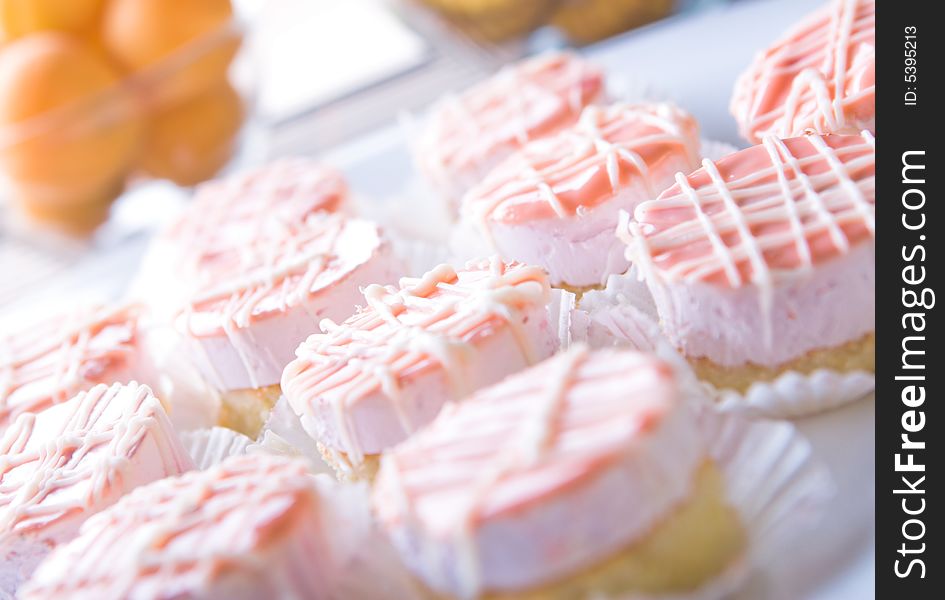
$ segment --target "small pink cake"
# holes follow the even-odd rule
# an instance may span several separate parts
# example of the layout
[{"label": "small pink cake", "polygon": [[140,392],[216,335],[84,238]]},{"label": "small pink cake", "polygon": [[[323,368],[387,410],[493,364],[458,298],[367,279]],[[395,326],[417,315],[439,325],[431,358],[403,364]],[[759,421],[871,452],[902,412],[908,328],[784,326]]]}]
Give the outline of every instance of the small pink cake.
[{"label": "small pink cake", "polygon": [[222,424],[254,436],[279,393],[279,382],[284,366],[294,358],[294,349],[314,331],[321,319],[340,319],[348,316],[361,300],[360,288],[370,284],[392,282],[400,269],[389,244],[375,224],[367,221],[324,213],[307,215],[302,221],[286,222],[266,214],[256,216],[254,230],[246,235],[242,243],[220,252],[208,251],[201,256],[198,276],[172,318],[185,346],[206,381],[223,395]]},{"label": "small pink cake", "polygon": [[757,144],[767,134],[788,137],[809,132],[855,134],[863,130],[875,131],[875,0],[834,0],[792,28],[770,48],[757,55],[750,67],[737,81],[730,107],[745,138]]},{"label": "small pink cake", "polygon": [[457,95],[448,96],[434,106],[416,144],[415,151],[419,169],[454,206],[468,189],[475,184],[492,168],[530,140],[549,135],[574,124],[584,107],[603,96],[603,75],[601,71],[578,56],[570,53],[550,53],[531,58],[503,69],[490,78]]},{"label": "small pink cake", "polygon": [[746,539],[739,515],[729,507],[720,473],[708,455],[696,418],[680,394],[668,365],[651,356],[627,351],[591,352],[579,346],[474,394],[463,402],[448,405],[428,427],[383,455],[373,491],[374,506],[379,519],[410,570],[433,591],[447,598],[540,598],[647,597],[693,591],[722,572],[743,553]]},{"label": "small pink cake", "polygon": [[327,575],[321,567],[330,553],[319,523],[319,496],[304,461],[264,455],[236,456],[204,471],[193,471],[139,488],[108,509],[85,522],[78,537],[52,552],[21,592],[21,599],[187,598],[253,599],[272,598],[328,598]]},{"label": "small pink cake", "polygon": [[342,323],[323,321],[321,334],[312,335],[296,352],[297,358],[287,366],[282,378],[282,390],[307,433],[319,443],[321,451],[343,478],[371,477],[379,454],[433,419],[447,400],[458,398],[552,354],[559,341],[547,309],[550,287],[542,269],[494,260],[468,264],[462,271],[443,264],[418,279],[402,278],[399,287],[372,285],[363,290],[367,306]]},{"label": "small pink cake", "polygon": [[290,223],[297,223],[312,213],[337,211],[347,202],[348,187],[341,173],[321,163],[302,158],[286,158],[269,164],[205,183],[198,187],[190,204],[185,211],[162,232],[161,237],[166,241],[177,246],[184,255],[196,258],[213,249],[219,251],[246,237],[252,236],[257,217],[261,214]]},{"label": "small pink cake", "polygon": [[176,295],[168,287],[176,288],[199,277],[206,261],[212,261],[221,254],[238,249],[249,241],[274,233],[273,229],[280,224],[294,225],[302,222],[312,214],[338,211],[347,203],[348,191],[347,184],[339,171],[305,158],[288,158],[200,185],[190,203],[154,240],[142,266],[137,287],[144,289],[143,300],[157,305]]},{"label": "small pink cake", "polygon": [[121,496],[136,487],[190,469],[192,465],[160,403],[146,386],[131,384],[99,385],[68,400],[36,413],[22,413],[0,437],[0,574],[0,596],[11,595],[52,548],[73,538],[87,518],[116,502]]},{"label": "small pink cake", "polygon": [[631,211],[638,203],[652,198],[672,183],[675,172],[697,169],[699,158],[699,128],[691,115],[669,104],[618,104],[605,107],[592,106],[585,109],[576,125],[554,136],[529,143],[495,169],[463,198],[463,219],[474,224],[503,258],[541,266],[548,271],[552,284],[581,288],[602,284],[608,274],[624,272],[629,265],[623,257],[622,244],[614,234],[620,209]]},{"label": "small pink cake", "polygon": [[679,174],[676,185],[637,207],[634,222],[629,222],[628,256],[640,267],[655,301],[664,333],[705,379],[720,389],[746,390],[754,381],[775,379],[785,371],[812,372],[818,369],[873,371],[875,291],[875,141],[867,131],[860,136],[811,135],[783,140],[768,136],[763,143],[712,162],[686,177]]},{"label": "small pink cake", "polygon": [[99,383],[125,382],[146,377],[140,350],[140,333],[138,329],[138,310],[133,307],[105,307],[96,305],[82,307],[28,323],[14,331],[0,334],[0,435],[21,414],[41,411]]}]

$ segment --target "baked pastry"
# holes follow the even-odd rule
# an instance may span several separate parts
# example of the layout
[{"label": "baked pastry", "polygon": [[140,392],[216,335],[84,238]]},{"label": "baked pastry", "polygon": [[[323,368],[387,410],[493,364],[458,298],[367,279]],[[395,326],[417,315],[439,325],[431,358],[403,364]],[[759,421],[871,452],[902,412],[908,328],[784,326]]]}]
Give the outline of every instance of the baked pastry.
[{"label": "baked pastry", "polygon": [[30,319],[10,332],[0,335],[0,434],[22,414],[42,411],[100,383],[124,382],[147,379],[149,370],[142,354],[138,309],[132,306],[108,307],[97,305],[85,305],[40,319]]},{"label": "baked pastry", "polygon": [[719,389],[746,390],[756,381],[771,381],[787,371],[809,373],[822,368],[838,371],[874,371],[875,253],[875,141],[866,131],[861,136],[811,135],[783,140],[768,136],[762,144],[734,153],[715,163],[705,160],[702,168],[686,177],[679,175],[675,184],[656,199],[639,205],[629,226],[628,255],[640,269],[653,296],[664,333],[691,363],[699,376]]},{"label": "baked pastry", "polygon": [[77,598],[326,598],[329,578],[323,567],[330,555],[321,529],[319,499],[313,476],[307,472],[304,461],[261,455],[234,457],[204,471],[193,471],[178,477],[170,477],[138,489],[107,510],[86,521],[75,540],[54,550],[19,594],[22,599],[56,598]]},{"label": "baked pastry", "polygon": [[574,43],[585,44],[600,40],[664,17],[670,13],[675,3],[674,0],[559,0],[549,23],[558,28]]},{"label": "baked pastry", "polygon": [[558,344],[557,332],[548,315],[549,284],[540,268],[494,260],[469,263],[464,270],[456,270],[445,263],[418,279],[402,278],[399,287],[372,285],[363,290],[367,306],[340,324],[323,320],[322,333],[312,335],[297,349],[297,359],[287,365],[282,377],[282,390],[306,432],[319,443],[322,454],[343,479],[369,478],[373,475],[379,454],[432,420],[447,400],[455,399],[550,355]]},{"label": "baked pastry", "polygon": [[119,497],[137,486],[190,469],[192,465],[160,403],[146,386],[133,384],[98,385],[66,401],[36,413],[22,413],[0,437],[0,585],[0,596],[10,597],[51,549],[75,536],[85,519],[117,501]]},{"label": "baked pastry", "polygon": [[772,134],[781,137],[791,137],[809,132],[855,134],[863,130],[875,131],[875,0],[832,0],[829,4],[816,11],[790,29],[768,49],[757,55],[751,65],[737,80],[730,108],[744,137],[754,143],[760,142],[765,135]]},{"label": "baked pastry", "polygon": [[373,503],[379,519],[409,569],[428,586],[436,598],[494,598],[513,599],[619,597],[631,594],[655,595],[692,593],[727,571],[746,551],[747,535],[739,513],[729,505],[722,474],[708,454],[696,419],[675,383],[670,366],[651,356],[629,351],[591,351],[579,346],[477,393],[460,404],[450,404],[427,428],[383,455],[373,491]]},{"label": "baked pastry", "polygon": [[629,266],[623,256],[623,246],[614,234],[620,210],[632,211],[638,203],[652,198],[672,183],[675,172],[697,169],[699,157],[699,128],[692,116],[670,104],[619,104],[585,109],[576,125],[556,135],[529,143],[497,167],[463,198],[462,219],[475,225],[502,258],[540,266],[548,271],[552,284],[580,289],[601,284],[609,274],[624,272]]},{"label": "baked pastry", "polygon": [[155,237],[143,262],[136,287],[147,302],[157,297],[157,303],[164,302],[171,292],[166,288],[181,288],[180,281],[191,282],[200,277],[204,263],[219,254],[239,248],[278,223],[297,224],[315,212],[336,212],[348,203],[348,186],[341,173],[316,161],[303,158],[286,158],[199,185],[189,205]]},{"label": "baked pastry", "polygon": [[260,215],[246,221],[253,224],[252,233],[242,236],[243,244],[225,248],[229,241],[221,242],[222,252],[212,247],[195,253],[200,257],[199,275],[172,317],[183,347],[211,388],[222,394],[220,424],[255,437],[280,393],[279,380],[284,366],[292,360],[295,348],[314,330],[321,319],[344,319],[361,300],[360,288],[369,284],[391,282],[400,269],[388,243],[374,223],[337,214],[314,213],[297,222],[286,222],[274,216]]},{"label": "baked pastry", "polygon": [[551,53],[537,56],[506,67],[490,78],[457,95],[448,95],[432,108],[415,144],[414,151],[419,170],[449,203],[454,214],[463,194],[499,163],[530,140],[550,135],[574,124],[584,107],[603,96],[603,74],[598,68],[576,55],[567,53]]},{"label": "baked pastry", "polygon": [[552,8],[553,0],[418,0],[437,10],[467,33],[493,41],[500,41],[527,33],[539,26]]}]

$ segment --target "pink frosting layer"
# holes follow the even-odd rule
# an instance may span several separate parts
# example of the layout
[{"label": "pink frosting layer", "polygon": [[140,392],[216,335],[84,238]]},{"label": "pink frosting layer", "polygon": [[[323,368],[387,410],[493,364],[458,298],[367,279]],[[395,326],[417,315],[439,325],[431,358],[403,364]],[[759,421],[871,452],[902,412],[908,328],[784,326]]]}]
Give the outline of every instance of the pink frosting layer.
[{"label": "pink frosting layer", "polygon": [[456,178],[470,183],[485,173],[486,168],[493,166],[528,141],[551,134],[574,123],[583,108],[601,95],[603,86],[602,72],[579,57],[568,53],[552,53],[529,59],[505,68],[492,77],[455,96],[448,96],[434,107],[418,143],[417,152],[421,169],[444,187],[451,188],[450,181]]},{"label": "pink frosting layer", "polygon": [[142,377],[139,351],[138,310],[133,307],[86,306],[27,324],[20,329],[0,336],[0,435],[20,414],[43,410],[99,383],[125,382]]},{"label": "pink frosting layer", "polygon": [[676,171],[696,169],[699,144],[699,126],[689,114],[669,104],[619,104],[605,107],[593,106],[585,109],[576,125],[555,136],[528,144],[498,167],[465,197],[463,210],[465,217],[487,222],[494,221],[510,224],[521,224],[536,220],[580,217],[612,199],[628,188],[638,189],[637,199],[654,198]]},{"label": "pink frosting layer", "polygon": [[112,507],[87,521],[76,539],[52,552],[20,595],[24,598],[151,598],[188,597],[217,598],[329,598],[328,582],[331,575],[323,569],[330,556],[319,521],[320,503],[314,481],[304,461],[261,455],[234,457],[210,469],[163,480],[136,490]]},{"label": "pink frosting layer", "polygon": [[609,274],[624,272],[629,264],[623,259],[622,245],[614,234],[620,210],[632,211],[640,202],[655,198],[659,191],[670,185],[676,172],[694,170],[698,164],[699,128],[691,116],[670,104],[620,104],[604,107],[586,108],[578,124],[553,137],[532,142],[503,163],[464,197],[463,218],[475,225],[503,258],[540,266],[548,272],[552,283],[579,286],[600,285]]},{"label": "pink frosting layer", "polygon": [[730,108],[745,138],[758,143],[767,133],[787,137],[808,132],[853,134],[865,129],[873,131],[875,122],[875,0],[833,0],[830,4],[816,11],[791,29],[771,47],[757,56],[750,67],[737,81]]},{"label": "pink frosting layer", "polygon": [[495,260],[469,264],[463,271],[442,264],[419,279],[401,279],[400,288],[371,286],[364,291],[368,306],[339,325],[327,321],[322,326],[324,333],[311,336],[297,351],[297,359],[286,367],[281,386],[293,410],[300,415],[308,433],[329,447],[347,453],[355,463],[365,454],[377,453],[431,420],[445,403],[552,353],[557,337],[544,309],[549,297],[548,279],[540,269]]},{"label": "pink frosting layer", "polygon": [[38,561],[53,545],[72,539],[85,519],[117,501],[119,497],[135,487],[193,468],[160,403],[147,387],[133,383],[128,385],[98,386],[36,414],[22,414],[0,438],[0,555],[3,559],[0,578],[6,588],[0,592],[12,592],[10,588],[26,577]]},{"label": "pink frosting layer", "polygon": [[160,241],[169,245],[194,267],[222,252],[234,249],[260,234],[260,215],[265,215],[266,219],[290,224],[300,222],[313,213],[337,211],[346,201],[348,194],[347,185],[340,172],[309,159],[288,158],[201,185],[197,190],[192,201],[183,214],[161,233]]},{"label": "pink frosting layer", "polygon": [[778,281],[773,287],[766,304],[760,301],[758,287],[748,286],[735,289],[699,282],[649,282],[665,335],[686,357],[707,358],[720,365],[731,367],[752,364],[776,367],[812,351],[838,346],[861,338],[875,329],[875,247],[872,241],[860,245],[848,254],[819,265],[817,269]]},{"label": "pink frosting layer", "polygon": [[656,359],[639,353],[609,351],[594,353],[578,347],[479,392],[463,402],[448,406],[430,426],[383,456],[373,495],[376,512],[408,566],[439,592],[471,598],[485,591],[524,590],[567,575],[597,562],[641,535],[686,495],[704,450],[694,418],[679,401],[670,368]]},{"label": "pink frosting layer", "polygon": [[782,140],[767,137],[764,143],[730,155],[714,163],[705,159],[704,166],[687,177],[677,176],[677,184],[662,193],[656,200],[641,203],[634,213],[635,221],[628,224],[631,235],[628,256],[648,274],[667,280],[703,281],[733,288],[754,283],[767,288],[777,279],[808,270],[873,239],[875,230],[875,143],[870,133],[859,136],[807,136]]}]

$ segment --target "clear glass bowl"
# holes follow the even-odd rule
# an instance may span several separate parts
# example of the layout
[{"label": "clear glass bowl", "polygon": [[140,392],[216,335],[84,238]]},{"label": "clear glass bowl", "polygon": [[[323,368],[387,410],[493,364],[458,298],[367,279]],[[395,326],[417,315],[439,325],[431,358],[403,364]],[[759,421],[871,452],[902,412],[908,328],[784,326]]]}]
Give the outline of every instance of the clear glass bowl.
[{"label": "clear glass bowl", "polygon": [[186,44],[154,65],[129,75],[108,89],[10,125],[0,126],[0,179],[8,210],[0,210],[0,220],[24,222],[74,234],[88,234],[107,219],[112,204],[127,187],[152,179],[166,179],[186,188],[212,177],[233,158],[242,140],[241,131],[250,111],[252,77],[247,77],[249,61],[244,59],[245,23],[234,18],[226,25]]}]

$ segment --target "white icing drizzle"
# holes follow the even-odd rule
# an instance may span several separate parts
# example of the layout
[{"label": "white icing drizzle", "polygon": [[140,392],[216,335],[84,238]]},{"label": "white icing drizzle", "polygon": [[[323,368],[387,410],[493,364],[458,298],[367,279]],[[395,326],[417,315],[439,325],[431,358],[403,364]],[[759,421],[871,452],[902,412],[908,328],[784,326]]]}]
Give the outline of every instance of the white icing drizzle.
[{"label": "white icing drizzle", "polygon": [[25,598],[51,597],[64,590],[101,598],[190,596],[209,593],[211,586],[234,572],[249,577],[250,586],[261,580],[268,582],[258,589],[278,590],[281,598],[306,597],[315,590],[307,588],[317,577],[299,577],[288,565],[271,564],[273,547],[288,547],[305,557],[311,571],[317,574],[327,558],[319,555],[318,492],[304,461],[264,455],[234,457],[208,469],[165,479],[133,491],[112,507],[87,520],[78,539],[56,551],[40,569],[26,590]]},{"label": "white icing drizzle", "polygon": [[[57,519],[75,512],[82,514],[121,494],[131,466],[131,459],[144,438],[149,435],[161,435],[157,415],[163,416],[163,408],[146,385],[131,384],[98,385],[54,408],[39,414],[22,413],[0,438],[0,545],[7,536],[18,535],[21,529],[54,525]],[[164,453],[165,440],[158,440],[157,446],[163,450],[163,474],[178,473],[189,466],[171,452]],[[66,488],[74,488],[75,492],[65,493]]]},{"label": "white icing drizzle", "polygon": [[[551,53],[504,67],[492,77],[462,93],[446,95],[435,110],[431,126],[425,134],[421,151],[425,159],[435,166],[435,175],[439,178],[447,177],[453,168],[482,164],[498,152],[505,151],[552,132],[556,123],[563,127],[576,119],[582,108],[597,96],[601,75],[578,56],[565,53]],[[592,89],[585,89],[590,82],[597,82]]]},{"label": "white icing drizzle", "polygon": [[[852,133],[848,111],[875,95],[874,84],[862,89],[854,81],[856,74],[850,71],[850,52],[855,47],[873,47],[875,34],[875,2],[871,0],[834,0],[829,6],[819,11],[791,30],[768,52],[759,56],[749,70],[740,78],[732,104],[733,111],[742,122],[743,131],[758,139],[771,132],[783,137],[801,134],[810,128],[819,133]],[[780,103],[769,87],[790,73],[795,73],[787,94]]]},{"label": "white icing drizzle", "polygon": [[41,410],[53,404],[63,402],[78,392],[99,383],[121,380],[129,375],[129,367],[137,351],[137,313],[133,307],[115,307],[87,306],[38,322],[28,324],[23,330],[12,333],[0,339],[0,432],[21,413]]},{"label": "white icing drizzle", "polygon": [[279,226],[288,228],[317,212],[334,210],[346,200],[347,190],[343,177],[336,171],[307,159],[288,157],[262,167],[203,184],[198,188],[191,205],[172,227],[161,235],[164,240],[173,244],[181,257],[180,274],[187,278],[199,275],[203,262],[225,252],[239,250],[248,240],[256,239],[265,234],[267,227]]},{"label": "white icing drizzle", "polygon": [[495,327],[507,327],[515,337],[522,356],[530,363],[535,361],[534,350],[523,328],[522,312],[545,305],[551,292],[547,278],[540,268],[502,262],[493,257],[488,263],[472,264],[458,274],[450,265],[440,265],[418,279],[403,278],[399,287],[368,286],[363,292],[368,306],[340,325],[327,320],[321,323],[323,333],[311,336],[297,351],[297,359],[287,366],[282,379],[283,390],[297,412],[319,400],[330,400],[348,459],[355,465],[363,461],[364,455],[350,418],[350,406],[379,387],[397,414],[405,434],[414,431],[402,399],[401,380],[405,372],[419,370],[428,361],[442,367],[456,399],[471,391],[465,368],[475,351],[474,340]]},{"label": "white icing drizzle", "polygon": [[[736,161],[763,148],[769,164],[750,171],[734,167],[724,178],[715,163],[706,159],[702,167],[710,182],[695,189],[690,182],[694,176],[677,175],[677,187],[638,207],[634,224],[625,215],[617,232],[628,244],[627,257],[637,263],[648,280],[706,280],[721,271],[730,287],[737,288],[750,283],[758,288],[766,343],[772,343],[770,317],[775,275],[767,257],[794,250],[797,264],[791,267],[779,265],[779,273],[809,271],[817,260],[810,240],[821,232],[828,232],[833,248],[825,252],[841,254],[849,253],[851,243],[844,228],[862,224],[872,236],[875,231],[875,152],[873,136],[865,132],[860,138],[837,136],[826,139],[815,134],[786,141],[767,136],[762,145],[722,160]],[[677,223],[662,223],[654,229],[653,220],[667,210],[676,210]],[[788,144],[808,144],[816,151],[801,158],[793,155]],[[710,252],[694,252],[692,244],[705,239]],[[678,212],[687,206],[692,212]],[[670,261],[656,259],[670,257]]]},{"label": "white icing drizzle", "polygon": [[[252,332],[252,324],[263,313],[286,312],[297,307],[305,307],[312,297],[329,289],[338,281],[379,257],[384,241],[377,226],[367,221],[347,218],[338,214],[315,213],[307,216],[302,222],[290,225],[269,223],[267,227],[246,239],[243,246],[224,251],[215,256],[216,264],[203,266],[197,284],[179,314],[179,325],[190,338],[200,337],[216,327],[223,333],[245,367],[254,388],[264,385],[256,379],[256,357],[267,350],[257,343]],[[258,215],[258,222],[267,222],[268,215]],[[207,366],[214,368],[209,356]],[[194,340],[193,346],[199,346],[199,340]]]},{"label": "white icing drizzle", "polygon": [[[464,199],[465,210],[471,211],[481,230],[495,248],[491,227],[495,215],[506,203],[514,203],[534,192],[551,207],[557,218],[569,218],[573,213],[580,216],[593,209],[596,192],[590,188],[594,173],[602,166],[606,171],[611,195],[617,195],[624,187],[642,184],[649,198],[657,195],[650,167],[640,154],[662,147],[685,156],[692,165],[697,159],[699,142],[694,123],[689,115],[669,104],[617,104],[605,107],[591,106],[585,109],[576,125],[551,139],[542,140],[527,146],[492,173]],[[583,182],[587,189],[580,195],[586,202],[576,206],[567,206],[556,190],[563,187],[573,194],[580,191],[572,189],[576,182]],[[626,182],[626,172],[638,175]],[[661,160],[666,156],[662,152],[656,159]]]}]

